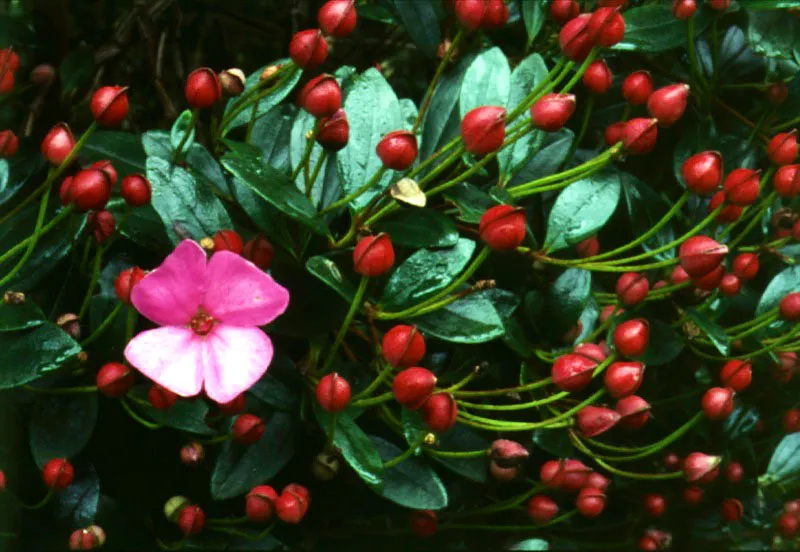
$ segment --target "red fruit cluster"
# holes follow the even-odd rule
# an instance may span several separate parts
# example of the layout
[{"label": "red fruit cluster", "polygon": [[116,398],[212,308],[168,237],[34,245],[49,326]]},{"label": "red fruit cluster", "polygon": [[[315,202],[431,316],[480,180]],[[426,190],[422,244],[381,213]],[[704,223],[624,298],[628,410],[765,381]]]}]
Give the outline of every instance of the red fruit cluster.
[{"label": "red fruit cluster", "polygon": [[509,17],[509,9],[504,0],[454,0],[453,5],[453,9],[457,19],[462,26],[469,30],[485,29],[490,30],[498,30],[505,26]]},{"label": "red fruit cluster", "polygon": [[[620,42],[625,34],[625,22],[617,7],[601,6],[595,12],[578,15],[568,20],[561,30],[559,36],[559,44],[563,54],[574,61],[583,61],[595,46],[604,47],[610,47]],[[562,7],[556,8],[556,16],[563,20],[572,13],[572,4],[568,4],[566,10]]]},{"label": "red fruit cluster", "polygon": [[9,93],[13,90],[16,78],[15,75],[20,66],[20,58],[13,48],[0,49],[0,95]]}]

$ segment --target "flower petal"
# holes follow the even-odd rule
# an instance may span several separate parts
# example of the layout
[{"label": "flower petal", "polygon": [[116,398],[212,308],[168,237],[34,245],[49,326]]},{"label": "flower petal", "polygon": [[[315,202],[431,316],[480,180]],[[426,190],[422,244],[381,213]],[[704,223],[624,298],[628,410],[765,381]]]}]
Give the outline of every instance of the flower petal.
[{"label": "flower petal", "polygon": [[131,296],[132,303],[140,313],[157,324],[178,326],[188,324],[196,313],[202,299],[206,258],[204,250],[194,241],[184,239],[160,266],[148,274],[133,289]]},{"label": "flower petal", "polygon": [[250,262],[238,255],[228,251],[221,251],[213,255],[207,266],[205,276],[205,296],[202,302],[203,308],[216,319],[226,324],[237,326],[259,326],[269,323],[285,311],[289,300],[289,293],[285,288],[278,284],[267,274]]},{"label": "flower petal", "polygon": [[202,337],[198,336],[190,329],[173,326],[167,326],[139,333],[129,342],[124,351],[125,357],[131,365],[158,384],[183,397],[198,395],[202,388],[204,351],[206,344]]},{"label": "flower petal", "polygon": [[256,383],[266,371],[270,364],[273,356],[273,347],[270,339],[263,331],[255,327],[241,327],[222,324],[217,324],[210,334],[206,335],[206,351],[204,373],[204,383],[206,394],[217,403],[227,403]]}]

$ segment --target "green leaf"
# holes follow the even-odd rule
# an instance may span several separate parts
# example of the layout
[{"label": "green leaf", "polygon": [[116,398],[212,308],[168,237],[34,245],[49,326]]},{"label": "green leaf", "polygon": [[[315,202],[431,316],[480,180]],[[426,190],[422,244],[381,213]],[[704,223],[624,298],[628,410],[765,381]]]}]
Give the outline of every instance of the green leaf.
[{"label": "green leaf", "polygon": [[556,200],[548,219],[547,232],[544,247],[547,252],[552,252],[567,248],[594,234],[601,229],[613,214],[619,201],[620,191],[620,177],[615,171],[604,170],[593,174],[587,178],[575,182],[562,191]]},{"label": "green leaf", "polygon": [[511,181],[512,186],[532,181],[557,172],[566,159],[574,140],[574,133],[569,129],[565,128],[552,133],[544,133],[544,139],[537,147],[534,143],[530,151],[535,152],[525,162]]},{"label": "green leaf", "polygon": [[380,302],[386,309],[398,309],[412,306],[419,303],[452,283],[467,265],[474,252],[476,245],[474,241],[462,238],[451,248],[434,250],[422,249],[413,254],[393,272],[383,292]]},{"label": "green leaf", "polygon": [[758,411],[755,407],[747,406],[737,405],[732,412],[724,421],[723,426],[723,430],[728,439],[733,440],[745,436],[753,430],[760,418]]},{"label": "green leaf", "polygon": [[410,319],[409,322],[417,324],[421,331],[444,340],[456,343],[471,344],[481,343],[493,340],[504,335],[505,331],[503,321],[494,307],[491,301],[479,293],[474,293],[430,313]]},{"label": "green leaf", "polygon": [[388,233],[391,237],[394,244],[410,247],[451,247],[457,243],[459,234],[456,226],[452,219],[436,211],[429,209],[402,209],[395,215],[379,222],[375,227],[378,231]]},{"label": "green leaf", "polygon": [[522,16],[528,36],[528,45],[532,44],[535,39],[538,35],[547,19],[547,6],[545,2],[529,1],[521,1]]},{"label": "green leaf", "polygon": [[[374,490],[380,488],[384,477],[383,464],[378,451],[371,440],[356,423],[355,418],[361,411],[356,408],[351,408],[337,414],[335,424],[334,445],[340,450],[345,460],[367,484]],[[315,415],[321,428],[329,437],[331,426],[331,414],[321,409],[315,401],[313,406]]]},{"label": "green leaf", "polygon": [[97,393],[81,393],[68,395],[43,395],[37,398],[30,420],[30,448],[35,462],[41,468],[50,460],[56,458],[73,458],[84,448],[91,438],[97,419]]},{"label": "green leaf", "polygon": [[538,429],[533,431],[533,441],[535,445],[547,452],[559,458],[574,456],[574,449],[568,433],[563,431],[548,429]]},{"label": "green leaf", "polygon": [[223,166],[260,197],[292,219],[308,227],[317,233],[324,236],[328,233],[324,221],[315,219],[316,211],[311,203],[294,185],[288,176],[263,163],[259,150],[251,145],[231,142],[226,142],[233,149],[222,158]]},{"label": "green leaf", "polygon": [[164,159],[152,156],[147,158],[147,177],[153,188],[152,205],[161,219],[172,242],[177,244],[188,235],[197,240],[214,234],[217,230],[233,228],[233,224],[223,206],[209,188],[199,185],[194,177],[184,169],[178,166],[174,166]]},{"label": "green leaf", "polygon": [[0,368],[0,390],[15,388],[35,380],[44,374],[60,367],[64,362],[78,354],[81,350],[80,346],[69,335],[52,323],[46,323],[36,328],[17,332],[0,332]]},{"label": "green leaf", "polygon": [[211,496],[217,500],[224,500],[245,494],[254,486],[265,482],[277,474],[292,458],[295,447],[293,422],[291,416],[282,412],[275,412],[266,423],[263,434],[256,444],[244,446],[231,440],[226,441],[217,459],[211,478]]},{"label": "green leaf", "polygon": [[482,106],[504,106],[508,105],[511,82],[511,73],[506,55],[497,46],[480,53],[472,62],[464,77],[461,87],[459,105],[461,120],[469,111]]},{"label": "green leaf", "polygon": [[[328,155],[312,186],[311,201],[314,206],[326,207],[341,197],[341,185],[339,180],[335,156]],[[306,134],[312,131],[317,120],[304,110],[299,110],[291,127],[290,156],[292,170],[297,169],[303,159],[308,141]],[[324,149],[315,142],[312,147],[312,152],[308,162],[309,177],[311,176],[325,153]],[[301,171],[295,181],[295,185],[301,193],[305,196],[306,184],[305,171]]]},{"label": "green leaf", "polygon": [[182,112],[175,121],[172,126],[170,134],[170,142],[173,152],[178,152],[178,148],[183,144],[180,150],[181,155],[185,152],[189,151],[194,143],[195,135],[195,129],[193,126],[188,133],[188,138],[186,136],[193,117],[192,111],[188,109]]},{"label": "green leaf", "polygon": [[111,160],[120,178],[133,173],[145,173],[146,155],[142,144],[142,140],[138,135],[124,132],[99,130],[91,135],[81,150],[81,156],[92,162],[103,160]]},{"label": "green leaf", "polygon": [[[488,440],[471,428],[457,423],[451,430],[443,434],[438,435],[438,448],[443,451],[463,451],[488,450],[491,444]],[[456,458],[440,456],[432,453],[426,456],[451,471],[473,482],[484,484],[487,480],[489,464],[489,455],[472,458]]]},{"label": "green leaf", "polygon": [[[377,145],[384,135],[392,131],[402,128],[401,108],[395,92],[379,71],[372,68],[364,72],[355,82],[344,103],[344,108],[348,115],[350,130],[348,145],[339,152],[337,156],[339,175],[345,194],[352,194],[365,185],[382,167],[382,163],[375,152]],[[393,171],[387,170],[378,182],[369,190],[351,202],[352,209],[361,210],[375,197],[387,189],[393,179]]]},{"label": "green leaf", "polygon": [[695,309],[689,308],[684,312],[708,337],[714,345],[717,350],[723,355],[728,355],[730,350],[730,338],[722,327],[712,320],[705,314]]},{"label": "green leaf", "polygon": [[40,308],[28,297],[25,302],[18,304],[8,303],[4,301],[0,300],[0,332],[24,330],[40,326],[46,322],[47,318]]},{"label": "green leaf", "polygon": [[70,95],[85,85],[88,85],[95,71],[94,54],[93,49],[86,47],[78,47],[70,51],[66,56],[61,63],[58,71],[60,78],[62,92],[66,95]]},{"label": "green leaf", "polygon": [[68,520],[71,525],[77,527],[87,527],[95,521],[100,499],[100,484],[99,479],[94,468],[90,466],[90,470],[88,474],[74,482],[65,490],[57,494],[56,515],[59,519]]},{"label": "green leaf", "polygon": [[555,281],[549,291],[546,302],[549,317],[548,328],[552,329],[553,335],[561,336],[576,324],[587,303],[591,293],[592,274],[586,270],[571,268],[562,273]]},{"label": "green leaf", "polygon": [[421,2],[417,0],[393,0],[394,6],[403,25],[416,46],[429,57],[434,57],[438,45],[442,41],[439,23],[435,9],[431,2]]},{"label": "green leaf", "polygon": [[[385,471],[383,485],[381,489],[373,488],[376,493],[395,503],[408,508],[437,510],[445,508],[448,503],[447,491],[435,471],[420,459],[415,457],[410,457],[399,464],[390,468]],[[402,454],[401,450],[393,444],[379,437],[370,435],[369,438],[380,455],[381,460],[385,463]]]},{"label": "green leaf", "polygon": [[289,146],[291,138],[292,127],[297,109],[291,105],[279,105],[271,110],[254,124],[249,144],[259,147],[262,153],[262,159],[269,165],[285,173],[291,170],[289,155],[290,150]]},{"label": "green leaf", "polygon": [[784,436],[774,451],[765,474],[772,481],[779,482],[793,479],[800,475],[800,433],[794,433]]},{"label": "green leaf", "polygon": [[[648,185],[632,175],[625,173],[621,173],[621,181],[627,208],[631,222],[634,236],[642,235],[651,229],[666,214],[670,207],[662,197],[652,190]],[[672,225],[668,223],[655,234],[643,242],[642,247],[648,251],[656,249],[669,243],[675,239],[675,234]],[[655,259],[662,260],[675,258],[675,247],[654,255]]]},{"label": "green leaf", "polygon": [[455,205],[459,212],[457,218],[460,220],[469,224],[478,224],[482,216],[486,210],[495,205],[495,201],[487,194],[475,186],[465,182],[463,182],[447,191],[444,195],[447,200]]},{"label": "green leaf", "polygon": [[257,382],[248,391],[261,401],[275,408],[283,410],[291,410],[298,404],[298,397],[285,385],[278,379],[267,373]]},{"label": "green leaf", "polygon": [[[612,49],[622,51],[631,51],[651,53],[660,52],[674,48],[685,46],[688,34],[688,21],[676,19],[672,13],[670,2],[657,2],[632,8],[622,12],[625,22],[625,35],[621,42],[615,45]],[[704,30],[711,20],[711,15],[708,10],[699,10],[694,19],[696,36]]]},{"label": "green leaf", "polygon": [[676,358],[681,352],[685,344],[679,333],[669,324],[658,320],[657,320],[649,320],[650,330],[650,340],[645,354],[637,360],[644,363],[648,366],[655,366],[667,364]]},{"label": "green leaf", "polygon": [[518,542],[510,547],[508,550],[515,551],[547,551],[551,549],[548,541],[537,538],[531,538]]},{"label": "green leaf", "polygon": [[756,168],[757,157],[753,149],[748,146],[746,137],[730,134],[721,134],[709,125],[699,124],[687,129],[683,134],[676,145],[673,163],[673,169],[676,179],[685,187],[682,177],[682,165],[690,156],[703,151],[719,151],[724,159],[726,167]]},{"label": "green leaf", "polygon": [[800,0],[738,0],[738,3],[741,8],[748,10],[775,10],[787,8],[800,8]]},{"label": "green leaf", "polygon": [[134,402],[133,407],[155,423],[183,431],[200,435],[216,435],[218,432],[207,425],[206,418],[209,412],[209,405],[204,400],[178,400],[169,411],[163,411],[153,408],[147,398],[148,385],[138,385],[128,395]]},{"label": "green leaf", "polygon": [[356,286],[347,279],[333,259],[344,256],[340,254],[333,253],[331,254],[316,256],[309,259],[306,264],[308,271],[319,279],[344,298],[348,303],[352,301],[355,295],[356,290]]},{"label": "green leaf", "polygon": [[35,176],[45,163],[43,158],[38,151],[27,153],[20,151],[10,160],[0,159],[0,206],[16,195],[33,176]]},{"label": "green leaf", "polygon": [[785,12],[775,10],[771,11],[755,12],[748,13],[748,24],[747,31],[750,44],[755,52],[771,58],[793,59],[800,40],[800,23],[794,16],[788,16]]},{"label": "green leaf", "polygon": [[800,265],[796,265],[785,269],[774,277],[767,286],[756,308],[755,315],[759,316],[770,310],[777,308],[780,302],[787,294],[800,291]]},{"label": "green leaf", "polygon": [[[304,71],[296,68],[290,78],[278,88],[273,88],[271,92],[257,103],[257,107],[252,106],[239,113],[225,128],[226,133],[231,130],[249,123],[253,114],[253,109],[256,109],[256,119],[260,118],[286,98],[299,81]],[[264,66],[247,76],[244,90],[240,97],[236,97],[229,99],[225,109],[225,116],[231,114],[234,107],[239,102],[239,98],[246,96],[250,90],[259,85],[261,73],[268,66]],[[284,65],[290,61],[284,58],[273,62],[268,65]],[[272,81],[266,86],[273,87],[281,79],[283,75]]]}]

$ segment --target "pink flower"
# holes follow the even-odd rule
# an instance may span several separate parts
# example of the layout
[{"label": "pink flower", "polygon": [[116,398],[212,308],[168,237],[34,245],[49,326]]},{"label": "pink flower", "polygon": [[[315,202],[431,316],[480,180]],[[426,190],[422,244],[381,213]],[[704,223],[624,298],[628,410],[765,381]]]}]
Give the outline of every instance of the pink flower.
[{"label": "pink flower", "polygon": [[216,252],[207,263],[205,251],[195,241],[185,240],[179,244],[163,263],[135,286],[131,295],[132,303],[141,314],[163,327],[142,332],[129,342],[124,353],[127,360],[151,380],[181,396],[187,397],[197,395],[204,386],[207,396],[219,403],[226,403],[251,387],[265,373],[273,358],[273,348],[270,338],[258,327],[270,322],[285,311],[289,300],[288,291],[250,262],[229,251]]}]

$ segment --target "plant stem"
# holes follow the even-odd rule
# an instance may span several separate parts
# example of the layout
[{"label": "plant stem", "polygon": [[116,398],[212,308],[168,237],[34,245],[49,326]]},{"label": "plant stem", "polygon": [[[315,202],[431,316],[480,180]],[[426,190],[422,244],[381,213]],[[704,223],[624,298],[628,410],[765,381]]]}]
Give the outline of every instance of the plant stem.
[{"label": "plant stem", "polygon": [[9,282],[10,282],[23,266],[33,253],[37,242],[41,234],[49,199],[49,193],[44,193],[41,200],[33,235],[25,252],[18,262],[4,278],[0,279],[0,290]]},{"label": "plant stem", "polygon": [[173,152],[173,156],[172,160],[173,164],[178,163],[183,157],[183,149],[190,137],[198,121],[200,112],[199,108],[194,108],[192,111],[192,115],[188,126],[185,130],[182,138],[177,147]]},{"label": "plant stem", "polygon": [[420,435],[414,443],[409,445],[408,449],[398,456],[384,463],[383,466],[384,470],[392,469],[391,468],[398,465],[413,455],[416,450],[420,447],[423,442],[425,437],[425,433],[421,433]]},{"label": "plant stem", "polygon": [[459,45],[464,35],[464,29],[459,29],[454,38],[450,46],[443,57],[434,76],[429,85],[411,132],[416,134],[424,116],[430,106],[431,101],[436,87],[452,57]]},{"label": "plant stem", "polygon": [[343,340],[356,313],[361,307],[369,280],[368,276],[362,276],[360,283],[352,302],[349,310],[324,363],[320,371],[321,374],[327,374],[338,350]]},{"label": "plant stem", "polygon": [[386,167],[382,167],[377,171],[376,171],[366,184],[354,192],[329,205],[329,206],[319,212],[320,216],[346,205],[355,199],[359,197],[371,189],[379,181],[386,171]]},{"label": "plant stem", "polygon": [[112,311],[103,321],[91,335],[81,342],[81,347],[85,348],[88,345],[97,339],[112,323],[123,306],[123,303],[119,302]]}]

